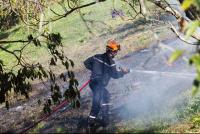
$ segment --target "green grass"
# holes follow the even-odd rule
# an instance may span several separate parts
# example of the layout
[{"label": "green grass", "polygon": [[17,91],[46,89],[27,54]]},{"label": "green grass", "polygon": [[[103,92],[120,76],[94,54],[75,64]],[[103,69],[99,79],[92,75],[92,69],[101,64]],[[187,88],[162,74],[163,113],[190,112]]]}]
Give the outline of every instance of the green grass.
[{"label": "green grass", "polygon": [[[64,46],[79,45],[88,40],[92,38],[93,38],[94,35],[90,34],[87,29],[78,12],[75,12],[60,20],[50,23],[51,24],[44,27],[42,28],[52,30],[51,32],[58,33],[60,33],[63,38],[63,42]],[[97,21],[97,22],[92,25],[88,23],[91,28],[91,31],[97,36],[108,31],[109,30],[113,28],[117,25],[121,23],[123,23],[123,21],[119,20],[113,20],[111,17],[112,1],[106,1],[80,10],[84,14],[84,18]],[[21,23],[21,24],[5,32],[1,32],[0,35],[1,37],[6,34],[8,37],[3,39],[6,40],[17,40],[21,39],[26,40],[28,35],[32,33],[36,37],[37,33],[28,28],[25,24]],[[31,43],[24,52],[24,56],[26,57],[28,61],[35,61],[33,62],[41,61],[45,63],[48,56],[48,52],[44,52],[45,48],[45,47],[41,48],[37,48],[32,44]],[[1,51],[0,54],[1,59],[3,59],[4,63],[8,68],[12,67],[13,63],[16,63],[16,59],[11,55],[7,53]],[[11,51],[18,49],[23,46],[22,45],[21,43],[13,43],[15,44],[10,44],[4,45]],[[63,12],[61,6],[55,4],[50,7],[57,13],[62,14]],[[46,19],[54,16],[56,15],[49,11],[46,11]],[[121,6],[120,0],[117,0],[115,4],[115,8],[120,8]],[[92,1],[91,0],[87,0],[83,3],[87,3]],[[101,24],[103,23],[107,24],[105,25]]]},{"label": "green grass", "polygon": [[[82,21],[80,16],[79,13],[74,13],[63,19],[62,20],[54,23],[52,23],[52,28],[53,32],[60,32],[63,37],[63,43],[66,45],[73,45],[79,43],[84,39],[86,40],[92,38],[93,36],[88,31],[83,21]],[[91,28],[91,31],[98,35],[103,33],[109,26],[115,27],[119,22],[117,21],[112,20],[111,16],[112,2],[113,1],[108,1],[94,5],[90,7],[87,7],[83,9],[81,9],[82,14],[86,14],[84,16],[85,19],[93,20],[97,21],[96,24],[92,25],[89,23],[88,23]],[[116,1],[118,2],[118,8],[121,6],[120,1]],[[108,25],[108,26],[102,24],[101,22],[102,22]],[[57,9],[59,10],[55,12],[59,12],[60,9]]]}]

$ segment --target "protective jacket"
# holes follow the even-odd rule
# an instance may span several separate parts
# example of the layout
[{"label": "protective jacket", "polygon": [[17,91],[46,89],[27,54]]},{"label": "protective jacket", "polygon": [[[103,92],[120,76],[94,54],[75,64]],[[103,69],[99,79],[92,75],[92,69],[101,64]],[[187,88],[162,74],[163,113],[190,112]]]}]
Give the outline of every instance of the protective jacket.
[{"label": "protective jacket", "polygon": [[93,56],[89,58],[84,61],[84,64],[87,69],[91,70],[91,74],[92,73],[90,78],[92,82],[105,87],[108,83],[111,77],[115,79],[122,77],[123,77],[124,73],[120,71],[117,70],[116,65],[113,59],[109,57],[106,53],[102,54],[98,54]]}]

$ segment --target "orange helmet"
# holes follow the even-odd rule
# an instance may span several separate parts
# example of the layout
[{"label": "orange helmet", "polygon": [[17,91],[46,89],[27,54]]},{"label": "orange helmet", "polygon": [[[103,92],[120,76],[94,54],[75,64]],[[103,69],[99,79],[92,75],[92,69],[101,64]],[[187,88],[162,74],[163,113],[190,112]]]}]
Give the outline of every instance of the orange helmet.
[{"label": "orange helmet", "polygon": [[120,44],[118,43],[114,40],[108,40],[106,48],[109,50],[114,51],[119,51],[120,49]]}]

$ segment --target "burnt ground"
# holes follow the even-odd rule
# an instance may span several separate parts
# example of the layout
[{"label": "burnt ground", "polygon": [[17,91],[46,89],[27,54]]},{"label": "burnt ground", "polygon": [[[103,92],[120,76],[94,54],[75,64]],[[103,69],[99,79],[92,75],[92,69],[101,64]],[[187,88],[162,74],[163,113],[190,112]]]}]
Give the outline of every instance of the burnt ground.
[{"label": "burnt ground", "polygon": [[[185,106],[182,104],[189,98],[185,94],[185,92],[189,91],[192,85],[192,82],[195,76],[195,72],[193,68],[189,66],[185,60],[195,49],[189,46],[177,39],[170,41],[163,41],[161,44],[152,44],[150,48],[131,53],[117,61],[117,65],[131,68],[133,71],[122,78],[115,80],[111,80],[107,88],[108,88],[111,94],[111,103],[112,103],[110,115],[110,125],[106,130],[98,129],[97,132],[119,132],[126,129],[127,125],[132,130],[131,132],[137,131],[141,126],[143,132],[156,131],[156,128],[152,127],[154,121],[166,122],[169,124],[179,121],[174,113],[177,108]],[[69,106],[62,109],[47,120],[41,123],[39,128],[32,130],[33,132],[52,133],[57,132],[80,133],[86,133],[86,120],[91,107],[91,101],[92,95],[88,86],[81,93],[81,107],[78,109],[74,109]],[[177,48],[190,50],[189,52],[183,56],[185,57],[180,59],[171,65],[167,64],[167,60],[172,50]],[[85,70],[76,74],[81,86],[89,77],[89,72]],[[162,43],[166,46],[164,48]]]}]

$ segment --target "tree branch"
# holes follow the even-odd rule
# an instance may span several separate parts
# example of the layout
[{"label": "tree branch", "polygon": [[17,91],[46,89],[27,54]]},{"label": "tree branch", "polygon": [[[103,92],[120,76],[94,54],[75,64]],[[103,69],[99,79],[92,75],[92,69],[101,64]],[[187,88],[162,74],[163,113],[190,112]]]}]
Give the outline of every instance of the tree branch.
[{"label": "tree branch", "polygon": [[0,41],[0,44],[4,44],[13,43],[26,43],[30,41],[27,40],[16,40],[12,41]]},{"label": "tree branch", "polygon": [[10,51],[5,48],[1,46],[0,45],[0,49],[12,55],[16,58],[18,62],[17,65],[19,65],[19,64],[23,66],[23,64],[21,62],[20,56],[19,58],[14,52]]},{"label": "tree branch", "polygon": [[[58,16],[60,17],[54,18],[53,18],[49,21],[44,21],[47,22],[43,24],[43,26],[48,24],[49,22],[53,22],[61,19],[72,13],[78,9],[79,9],[93,5],[97,3],[97,2],[93,2],[80,6],[73,8],[69,11],[64,13],[65,14]],[[104,2],[107,0],[99,0],[98,2]]]},{"label": "tree branch", "polygon": [[81,18],[85,25],[87,29],[90,34],[94,35],[94,34],[88,25],[84,17],[83,16],[83,15],[79,9],[78,11],[79,13]]},{"label": "tree branch", "polygon": [[177,36],[180,40],[188,44],[192,45],[196,45],[198,44],[189,42],[184,38],[183,38],[173,25],[174,24],[170,23],[169,24],[171,27],[170,28]]},{"label": "tree branch", "polygon": [[[162,9],[167,12],[176,17],[177,20],[179,24],[179,26],[183,24],[184,24],[184,26],[188,24],[189,22],[186,20],[187,19],[183,17],[180,12],[175,9],[173,9],[170,7],[165,3],[162,2],[164,1],[158,0],[148,0],[153,3],[154,3],[154,4]],[[200,35],[196,32],[192,35],[191,36],[197,40],[200,40]]]}]

